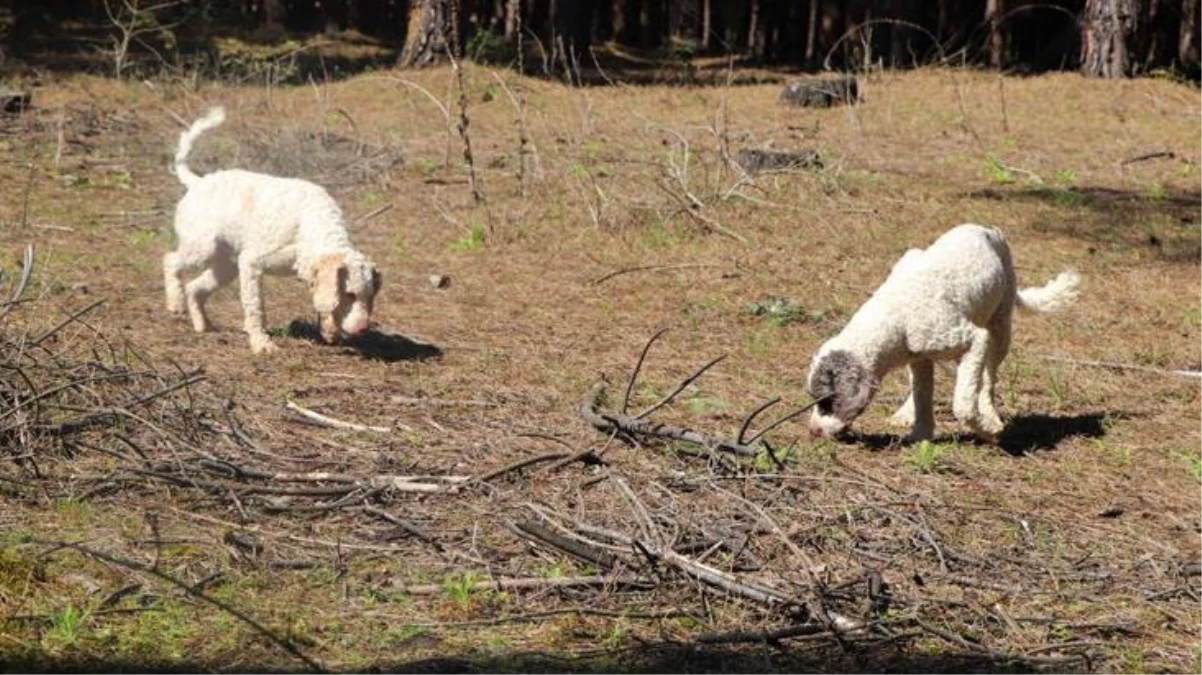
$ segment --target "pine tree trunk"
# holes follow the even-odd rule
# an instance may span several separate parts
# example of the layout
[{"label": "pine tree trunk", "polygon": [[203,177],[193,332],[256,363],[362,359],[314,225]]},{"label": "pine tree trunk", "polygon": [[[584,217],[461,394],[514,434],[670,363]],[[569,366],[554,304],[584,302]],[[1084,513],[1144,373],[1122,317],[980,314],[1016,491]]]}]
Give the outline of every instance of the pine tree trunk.
[{"label": "pine tree trunk", "polygon": [[1138,0],[1086,0],[1084,15],[1082,21],[1082,49],[1081,70],[1087,76],[1107,78],[1122,78],[1130,76],[1133,72],[1132,45],[1139,35],[1139,21]]},{"label": "pine tree trunk", "polygon": [[818,17],[818,7],[820,0],[809,0],[809,6],[805,50],[804,58],[806,68],[815,68],[815,54]]},{"label": "pine tree trunk", "polygon": [[1181,66],[1196,76],[1200,66],[1199,23],[1199,0],[1183,0],[1177,57]]},{"label": "pine tree trunk", "polygon": [[1001,69],[1005,62],[1005,49],[1004,34],[1001,28],[1001,21],[1003,9],[1003,0],[986,0],[985,19],[989,26],[988,49],[990,66],[996,69]]},{"label": "pine tree trunk", "polygon": [[404,67],[418,67],[430,65],[442,61],[446,56],[448,49],[448,38],[452,33],[450,0],[420,0],[411,5],[406,39],[399,63]]}]

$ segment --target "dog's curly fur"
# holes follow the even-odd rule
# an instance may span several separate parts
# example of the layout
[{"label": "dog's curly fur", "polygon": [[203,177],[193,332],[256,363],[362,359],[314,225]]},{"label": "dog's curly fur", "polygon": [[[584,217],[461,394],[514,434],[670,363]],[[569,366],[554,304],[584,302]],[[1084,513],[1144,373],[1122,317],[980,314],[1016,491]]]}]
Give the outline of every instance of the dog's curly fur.
[{"label": "dog's curly fur", "polygon": [[907,364],[911,380],[911,394],[893,417],[894,424],[911,426],[907,441],[930,438],[934,433],[933,390],[934,360],[959,360],[952,408],[957,419],[982,439],[993,440],[1004,428],[993,401],[998,368],[1007,354],[1011,339],[1011,323],[1014,307],[1042,312],[1054,311],[1075,301],[1080,277],[1068,270],[1043,287],[1019,289],[1009,247],[999,229],[966,223],[951,229],[925,250],[911,249],[895,264],[889,276],[840,333],[821,346],[811,363],[807,381],[810,395],[819,401],[810,418],[810,432],[817,436],[832,436],[844,430],[869,405],[880,381],[889,371]]},{"label": "dog's curly fur", "polygon": [[[342,336],[360,334],[368,328],[380,281],[379,271],[352,245],[340,208],[327,191],[311,182],[239,170],[222,170],[200,177],[189,169],[186,159],[197,136],[225,121],[223,108],[214,108],[181,134],[175,158],[175,174],[188,190],[176,208],[174,224],[179,247],[163,257],[167,309],[180,316],[186,310],[197,333],[211,327],[203,306],[214,291],[238,277],[250,346],[256,354],[276,349],[264,329],[263,307],[260,284],[263,273],[283,274],[294,273],[308,283],[323,339],[330,343]],[[204,271],[185,285],[182,275],[195,269]]]}]

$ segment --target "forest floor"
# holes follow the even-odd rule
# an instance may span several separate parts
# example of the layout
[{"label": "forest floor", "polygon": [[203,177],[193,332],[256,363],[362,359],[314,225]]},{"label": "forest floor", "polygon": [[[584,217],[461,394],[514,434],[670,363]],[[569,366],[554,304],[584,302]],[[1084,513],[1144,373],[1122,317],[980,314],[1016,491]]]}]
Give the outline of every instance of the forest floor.
[{"label": "forest floor", "polygon": [[[18,287],[26,244],[34,246],[32,279],[0,324],[0,662],[6,670],[263,670],[1030,671],[1199,672],[1200,663],[1200,224],[1198,88],[1164,80],[1090,81],[1069,73],[1017,78],[957,68],[862,73],[860,102],[821,110],[781,105],[779,83],[579,87],[470,64],[463,71],[473,170],[465,161],[453,70],[381,71],[295,87],[57,75],[38,84],[30,112],[0,118],[0,292]],[[735,439],[752,409],[778,396],[784,400],[750,423],[753,431],[808,401],[803,386],[809,359],[883,280],[896,258],[960,222],[989,223],[1006,231],[1023,285],[1041,285],[1067,267],[1083,275],[1080,301],[1060,314],[1018,316],[999,391],[1008,429],[997,446],[970,441],[950,417],[951,366],[937,368],[937,441],[904,446],[886,420],[904,396],[905,374],[891,375],[848,441],[813,441],[801,417],[770,430],[748,458],[683,442],[630,441],[592,428],[578,408],[602,380],[606,414],[645,410],[708,360],[726,355],[651,419]],[[171,212],[183,189],[167,169],[179,131],[213,103],[226,106],[229,122],[199,140],[191,165],[199,171],[236,166],[310,178],[328,187],[344,207],[357,243],[384,272],[374,334],[358,344],[324,347],[304,338],[313,313],[300,280],[265,280],[268,323],[282,349],[263,359],[249,353],[235,288],[221,290],[209,305],[219,329],[199,336],[163,309],[161,255],[172,247]],[[734,161],[741,148],[818,152],[822,165],[747,174]],[[371,429],[337,429],[304,421],[296,407]],[[660,329],[632,385],[639,354]],[[584,548],[576,557],[562,550],[565,537]]]}]

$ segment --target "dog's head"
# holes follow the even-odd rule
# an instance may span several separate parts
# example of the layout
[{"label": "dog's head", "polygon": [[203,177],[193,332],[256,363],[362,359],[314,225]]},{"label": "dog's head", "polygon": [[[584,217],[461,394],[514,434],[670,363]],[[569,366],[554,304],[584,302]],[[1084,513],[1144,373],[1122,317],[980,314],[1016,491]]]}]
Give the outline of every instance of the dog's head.
[{"label": "dog's head", "polygon": [[876,379],[860,360],[847,351],[839,350],[828,350],[824,348],[820,350],[811,363],[807,387],[809,395],[818,401],[811,414],[809,429],[813,436],[832,437],[846,429],[865,409],[874,395],[877,385]]},{"label": "dog's head", "polygon": [[359,335],[368,329],[375,299],[380,289],[381,279],[379,271],[361,254],[352,252],[329,254],[318,259],[310,269],[307,280],[318,317],[319,331],[324,342],[331,343],[342,337]]}]

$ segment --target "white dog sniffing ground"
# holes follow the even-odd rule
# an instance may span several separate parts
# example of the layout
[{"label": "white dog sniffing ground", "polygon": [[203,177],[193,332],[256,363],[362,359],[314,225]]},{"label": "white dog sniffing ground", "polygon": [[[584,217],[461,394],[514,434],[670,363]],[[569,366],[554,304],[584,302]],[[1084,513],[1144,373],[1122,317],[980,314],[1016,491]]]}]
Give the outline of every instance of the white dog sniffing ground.
[{"label": "white dog sniffing ground", "polygon": [[[199,177],[185,163],[196,137],[224,122],[224,110],[219,107],[209,111],[180,136],[175,159],[175,173],[188,191],[176,207],[174,225],[178,240],[178,249],[163,256],[167,309],[180,316],[186,310],[197,333],[211,327],[203,307],[209,295],[238,276],[245,317],[244,327],[254,353],[270,352],[276,348],[264,329],[261,277],[264,273],[297,275],[308,283],[322,338],[327,342],[366,332],[381,281],[378,271],[351,243],[340,208],[326,190],[310,182],[239,170],[223,170]],[[182,278],[187,271],[204,270],[185,285]]]},{"label": "white dog sniffing ground", "polygon": [[911,249],[896,263],[887,279],[854,315],[840,334],[823,344],[811,362],[807,383],[809,394],[819,401],[810,418],[810,432],[817,436],[832,436],[844,430],[869,404],[881,379],[891,370],[908,365],[912,392],[893,418],[894,424],[911,426],[907,441],[927,439],[934,434],[933,388],[934,360],[959,360],[952,407],[956,418],[982,439],[992,440],[1004,429],[993,400],[998,368],[1008,353],[1014,307],[1048,313],[1074,302],[1080,277],[1068,270],[1043,287],[1019,289],[1009,247],[999,229],[966,223],[949,230],[925,250]]}]

